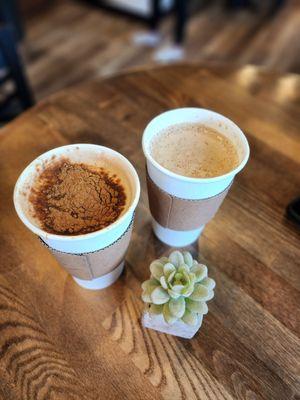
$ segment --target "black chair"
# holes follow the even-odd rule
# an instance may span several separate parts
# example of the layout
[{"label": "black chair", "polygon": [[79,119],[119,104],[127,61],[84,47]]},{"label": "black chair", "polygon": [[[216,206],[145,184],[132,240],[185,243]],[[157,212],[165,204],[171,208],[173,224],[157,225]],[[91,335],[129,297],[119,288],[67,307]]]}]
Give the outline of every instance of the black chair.
[{"label": "black chair", "polygon": [[18,0],[0,0],[0,20],[3,24],[12,26],[14,28],[17,40],[20,41],[24,36],[24,31],[21,17],[20,16],[18,5]]},{"label": "black chair", "polygon": [[23,111],[30,107],[34,104],[33,96],[29,86],[21,59],[18,50],[18,42],[23,36],[23,31],[14,1],[6,1],[0,0],[0,88],[0,121],[7,121],[13,118]]},{"label": "black chair", "polygon": [[[259,1],[247,0],[226,0],[226,4],[228,8],[241,8],[246,7],[256,9],[260,7],[263,3],[261,5]],[[269,7],[268,13],[271,15],[277,12],[280,8],[284,4],[285,0],[273,0]]]},{"label": "black chair", "polygon": [[[174,11],[176,15],[175,29],[174,32],[174,40],[176,44],[182,44],[184,40],[185,36],[187,16],[187,6],[188,0],[174,0]],[[150,27],[152,30],[156,30],[158,26],[160,20],[161,14],[160,7],[161,3],[160,0],[152,0],[152,16],[150,20]]]}]

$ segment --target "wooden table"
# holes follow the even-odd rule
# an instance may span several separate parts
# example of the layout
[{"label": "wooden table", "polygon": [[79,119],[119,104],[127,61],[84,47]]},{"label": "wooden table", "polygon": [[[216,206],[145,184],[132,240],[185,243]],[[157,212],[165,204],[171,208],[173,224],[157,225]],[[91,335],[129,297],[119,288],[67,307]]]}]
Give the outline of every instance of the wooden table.
[{"label": "wooden table", "polygon": [[[91,82],[54,95],[8,125],[0,132],[0,182],[1,192],[0,215],[0,400],[37,399],[199,399],[203,400],[256,399],[279,400],[300,399],[299,367],[300,357],[299,332],[300,247],[298,228],[285,218],[285,206],[300,192],[299,77],[266,72],[249,66],[237,69],[181,65],[128,73],[102,81]],[[217,283],[216,294],[201,329],[193,340],[185,340],[142,329],[139,321],[142,309],[140,282],[148,277],[150,261],[171,251],[154,237],[151,231],[145,186],[144,160],[141,149],[141,135],[146,123],[157,114],[167,109],[182,106],[198,106],[215,110],[234,120],[246,132],[251,148],[251,159],[244,171],[238,176],[229,195],[214,220],[208,225],[199,242],[199,253],[196,245],[187,248],[209,266],[210,273]],[[32,233],[21,224],[13,208],[12,195],[15,181],[25,166],[38,155],[54,147],[77,142],[89,142],[109,146],[121,152],[132,161],[139,173],[143,189],[135,223],[133,238],[127,256],[126,271],[120,280],[110,288],[97,292],[86,291],[75,284]]]}]

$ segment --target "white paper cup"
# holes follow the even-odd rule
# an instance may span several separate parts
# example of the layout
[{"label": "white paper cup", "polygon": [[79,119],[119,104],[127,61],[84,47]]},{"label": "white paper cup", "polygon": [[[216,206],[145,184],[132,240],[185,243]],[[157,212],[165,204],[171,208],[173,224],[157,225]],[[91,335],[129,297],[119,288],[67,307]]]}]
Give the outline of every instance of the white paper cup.
[{"label": "white paper cup", "polygon": [[[77,255],[96,252],[111,246],[120,239],[129,228],[134,216],[134,212],[138,202],[140,194],[140,185],[138,176],[132,164],[123,156],[119,153],[106,147],[90,144],[75,144],[56,148],[45,153],[40,156],[27,166],[18,179],[15,186],[14,193],[14,202],[16,211],[19,217],[22,221],[30,230],[41,238],[45,244],[55,251],[70,254]],[[44,169],[58,160],[63,157],[73,162],[80,163],[84,163],[92,166],[103,167],[112,173],[116,173],[121,180],[126,192],[127,198],[126,206],[124,210],[116,221],[105,228],[91,233],[79,235],[61,235],[49,233],[42,229],[41,224],[35,216],[33,205],[29,200],[31,190],[34,186],[40,174]],[[124,262],[115,267],[117,268],[104,275],[92,280],[87,280],[75,278],[76,282],[82,286],[91,289],[98,289],[106,287],[110,285],[118,278],[122,271]]]},{"label": "white paper cup", "polygon": [[[194,200],[207,199],[217,195],[224,191],[231,183],[237,173],[241,171],[247,162],[249,155],[249,147],[247,139],[239,127],[233,122],[220,114],[209,110],[198,108],[181,108],[165,112],[152,119],[145,129],[143,135],[142,144],[147,166],[149,176],[154,183],[161,189],[171,195],[184,199]],[[175,125],[182,123],[200,123],[215,129],[231,140],[237,150],[239,158],[239,164],[235,169],[223,175],[211,178],[196,178],[181,176],[165,168],[153,159],[150,150],[150,146],[153,136],[169,126]],[[204,225],[190,231],[176,231],[162,226],[152,218],[152,223],[154,232],[161,241],[171,246],[180,247],[188,245],[194,242],[199,236],[204,229]]]}]

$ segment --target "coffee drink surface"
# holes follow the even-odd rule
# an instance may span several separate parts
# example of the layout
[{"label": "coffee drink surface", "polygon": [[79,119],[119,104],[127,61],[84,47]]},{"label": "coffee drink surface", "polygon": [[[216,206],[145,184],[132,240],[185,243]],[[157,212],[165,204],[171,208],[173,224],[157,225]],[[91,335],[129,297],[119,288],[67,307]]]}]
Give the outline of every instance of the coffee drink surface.
[{"label": "coffee drink surface", "polygon": [[198,178],[210,178],[226,174],[235,168],[239,163],[239,159],[237,151],[231,140],[216,130],[202,124],[196,123],[183,123],[170,126],[157,133],[153,138],[150,145],[150,151],[153,158],[163,167],[177,174],[189,177]]},{"label": "coffee drink surface", "polygon": [[53,163],[41,173],[35,186],[32,190],[29,199],[34,206],[35,216],[39,221],[42,228],[47,232],[62,235],[77,235],[89,233],[102,229],[113,223],[120,216],[126,205],[126,196],[124,188],[121,181],[116,175],[112,175],[103,168],[98,168],[83,164],[73,163],[66,159]]}]

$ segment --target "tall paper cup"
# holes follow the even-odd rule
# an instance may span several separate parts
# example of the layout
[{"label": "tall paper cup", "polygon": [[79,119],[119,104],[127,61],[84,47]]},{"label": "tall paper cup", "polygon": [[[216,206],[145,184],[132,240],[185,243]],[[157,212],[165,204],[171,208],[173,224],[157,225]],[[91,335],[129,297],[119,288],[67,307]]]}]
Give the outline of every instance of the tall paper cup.
[{"label": "tall paper cup", "polygon": [[[145,128],[142,141],[143,151],[146,158],[149,204],[152,217],[152,223],[154,232],[161,241],[171,246],[179,247],[189,245],[199,237],[205,225],[214,215],[226,195],[235,176],[245,165],[249,157],[249,147],[246,137],[237,125],[227,118],[215,112],[199,108],[182,108],[165,112],[154,118]],[[163,129],[181,123],[200,123],[217,130],[230,139],[237,149],[239,160],[238,166],[230,172],[223,175],[211,178],[196,178],[181,176],[161,166],[151,155],[150,147],[153,137]]]},{"label": "tall paper cup", "polygon": [[[78,284],[89,289],[100,289],[111,285],[119,276],[123,270],[124,258],[130,240],[135,208],[138,202],[140,193],[140,185],[138,176],[132,164],[121,154],[111,149],[101,146],[89,144],[76,144],[61,147],[48,151],[33,161],[21,174],[15,186],[14,193],[14,202],[17,213],[22,222],[34,233],[39,236],[42,242],[53,254],[61,264],[73,277]],[[49,233],[42,229],[39,221],[34,215],[33,205],[29,200],[31,190],[42,171],[61,158],[66,158],[72,162],[80,163],[105,168],[112,173],[116,173],[125,188],[127,199],[125,208],[117,220],[105,228],[91,233],[79,235],[60,235]]]}]

